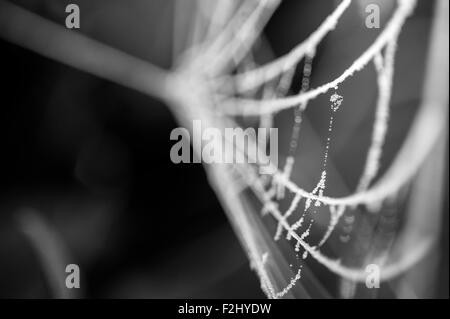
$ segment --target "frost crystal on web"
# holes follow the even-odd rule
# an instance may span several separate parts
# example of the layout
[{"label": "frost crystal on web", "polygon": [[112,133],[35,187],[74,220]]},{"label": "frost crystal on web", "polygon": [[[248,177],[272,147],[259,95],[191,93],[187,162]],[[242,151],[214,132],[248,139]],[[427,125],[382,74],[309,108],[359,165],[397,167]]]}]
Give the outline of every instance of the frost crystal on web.
[{"label": "frost crystal on web", "polygon": [[338,110],[341,105],[343,101],[343,97],[342,96],[337,94],[338,93],[334,93],[330,98],[330,102],[332,102],[331,107],[331,108],[335,113]]}]

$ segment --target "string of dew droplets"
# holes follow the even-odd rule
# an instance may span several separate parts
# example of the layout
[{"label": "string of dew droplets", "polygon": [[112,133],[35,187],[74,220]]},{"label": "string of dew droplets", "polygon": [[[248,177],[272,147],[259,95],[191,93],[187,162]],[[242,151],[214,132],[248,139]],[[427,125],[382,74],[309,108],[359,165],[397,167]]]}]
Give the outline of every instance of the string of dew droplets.
[{"label": "string of dew droplets", "polygon": [[[343,97],[337,93],[338,87],[335,87],[335,93],[331,95],[330,99],[331,105],[331,113],[328,127],[326,144],[325,148],[323,161],[322,166],[321,178],[316,186],[310,194],[313,195],[323,196],[326,186],[327,170],[327,166],[331,142],[331,135],[333,130],[334,118],[335,114],[339,109],[343,101]],[[304,219],[306,214],[310,208],[313,201],[309,198],[305,202],[305,206],[303,212],[301,216],[290,228],[295,231],[303,225]],[[301,235],[302,240],[309,236],[311,227],[314,222],[314,219],[311,219],[307,228]],[[300,249],[300,242],[296,242],[295,250],[297,253]],[[320,207],[321,203],[319,200],[315,200],[314,207]],[[309,254],[305,250],[301,258],[306,259]],[[286,239],[290,240],[291,238],[290,234],[288,234]],[[314,214],[317,212],[314,208],[313,213]],[[298,253],[297,256],[298,259]]]},{"label": "string of dew droplets", "polygon": [[[288,155],[286,159],[285,165],[283,169],[283,174],[286,178],[290,178],[295,161],[295,156],[298,148],[302,118],[303,113],[307,106],[308,102],[299,103],[299,106],[294,109],[294,120],[289,147]],[[314,57],[314,52],[311,52],[305,56],[302,74],[302,81],[301,86],[300,93],[304,93],[308,91],[310,86],[310,78],[312,71],[312,65]],[[284,198],[285,192],[285,187],[281,184],[277,184],[277,199],[281,199]]]},{"label": "string of dew droplets", "polygon": [[[292,130],[288,154],[283,171],[283,175],[287,178],[290,178],[295,160],[295,156],[298,146],[298,141],[299,139],[303,112],[306,108],[308,102],[300,104],[294,111],[294,124]],[[309,90],[310,82],[310,78],[312,70],[312,64],[314,57],[314,52],[311,52],[305,56],[302,78],[302,82],[300,92],[305,92]],[[289,208],[283,216],[283,220],[286,220],[295,210],[301,199],[301,195],[296,194]],[[279,200],[285,197],[285,186],[275,181],[274,183],[276,198]],[[283,228],[281,222],[278,222],[277,228],[274,236],[274,240],[278,240],[281,236]],[[292,69],[289,72],[291,77],[286,81],[281,81],[284,85],[286,92],[292,78],[293,74]]]}]

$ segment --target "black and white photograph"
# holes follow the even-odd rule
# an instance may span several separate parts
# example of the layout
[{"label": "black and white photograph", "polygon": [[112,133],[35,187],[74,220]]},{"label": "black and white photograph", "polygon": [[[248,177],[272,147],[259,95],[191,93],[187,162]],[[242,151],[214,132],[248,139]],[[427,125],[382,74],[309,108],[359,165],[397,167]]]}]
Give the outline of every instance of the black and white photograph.
[{"label": "black and white photograph", "polygon": [[[0,148],[0,299],[111,299],[172,300],[169,313],[185,318],[227,317],[266,318],[278,312],[280,299],[449,299],[449,0],[0,0]],[[296,301],[297,309],[308,302]]]}]

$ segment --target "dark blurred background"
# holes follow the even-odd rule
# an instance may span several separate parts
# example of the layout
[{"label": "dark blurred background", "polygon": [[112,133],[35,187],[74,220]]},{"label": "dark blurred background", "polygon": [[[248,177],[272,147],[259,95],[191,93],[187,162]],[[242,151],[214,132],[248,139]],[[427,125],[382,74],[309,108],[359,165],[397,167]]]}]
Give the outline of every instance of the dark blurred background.
[{"label": "dark blurred background", "polygon": [[[81,270],[82,297],[169,298],[263,298],[259,283],[210,186],[200,164],[173,164],[170,160],[169,134],[177,124],[165,105],[157,100],[42,57],[0,39],[2,92],[0,118],[1,159],[0,164],[0,297],[52,297],[37,254],[21,227],[20,217],[23,211],[30,208],[55,230],[69,255],[70,262],[78,264]],[[165,68],[171,67],[173,1],[156,0],[70,1],[12,1],[64,26],[67,3],[77,3],[81,10],[81,32],[101,41]],[[313,31],[336,5],[336,1],[284,1],[267,27],[266,34],[276,56],[283,54]],[[328,74],[336,74],[373,40],[375,32],[357,29],[352,19],[321,46],[315,61],[320,67],[312,79],[313,87],[333,77]],[[358,178],[348,160],[348,139],[359,129],[373,122],[373,117],[366,111],[375,104],[361,102],[361,109],[343,117],[349,120],[336,131],[339,136],[333,157],[337,166],[350,184]],[[415,37],[427,40],[431,12],[431,1],[420,1],[420,6],[405,32],[404,39],[412,44]],[[404,120],[397,126],[396,143],[389,144],[388,157],[393,157],[414,113],[402,106],[406,99],[399,98],[393,114]],[[362,80],[352,81],[353,99],[374,98],[376,92],[363,90],[373,73],[361,73]],[[412,60],[423,62],[426,49],[423,42],[420,50],[404,52],[399,64],[411,65],[405,54]],[[312,111],[307,115],[320,134],[325,135],[328,122],[320,121],[323,112]],[[448,252],[440,264],[447,271],[442,286],[436,288],[436,296],[448,296]],[[422,79],[409,78],[398,90],[418,92]],[[352,146],[363,152],[370,134],[368,129],[366,134],[359,135]],[[448,251],[448,215],[444,214],[442,249]],[[415,65],[416,72],[421,73],[424,65]],[[278,121],[287,121],[293,115],[287,114]],[[407,101],[417,101],[418,96],[409,96]],[[448,210],[448,194],[443,208]]]}]

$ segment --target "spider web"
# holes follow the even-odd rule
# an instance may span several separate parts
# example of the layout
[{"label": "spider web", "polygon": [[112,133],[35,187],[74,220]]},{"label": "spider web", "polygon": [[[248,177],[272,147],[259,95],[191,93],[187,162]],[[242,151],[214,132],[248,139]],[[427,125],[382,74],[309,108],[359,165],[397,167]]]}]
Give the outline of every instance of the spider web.
[{"label": "spider web", "polygon": [[[312,259],[351,284],[345,286],[347,291],[354,289],[353,283],[366,281],[365,265],[376,263],[381,267],[381,280],[389,280],[404,272],[422,259],[431,246],[434,236],[428,232],[424,235],[407,225],[396,240],[386,235],[382,246],[365,255],[364,261],[345,265],[339,256],[330,256],[324,253],[326,245],[336,232],[337,225],[342,224],[347,233],[339,237],[342,243],[348,242],[350,233],[360,225],[354,212],[363,206],[371,214],[388,218],[396,215],[398,200],[415,179],[420,183],[427,175],[429,164],[440,166],[437,150],[447,123],[448,81],[448,1],[442,0],[437,2],[421,105],[402,147],[384,174],[379,176],[380,162],[388,128],[397,42],[403,26],[415,8],[416,0],[399,0],[389,20],[371,45],[334,80],[314,88],[309,88],[317,46],[338,24],[351,5],[352,0],[342,0],[339,4],[306,40],[294,47],[289,53],[263,65],[258,65],[252,51],[256,43],[265,43],[262,31],[279,4],[280,0],[217,1],[213,6],[208,0],[198,0],[190,42],[178,57],[176,67],[170,71],[161,70],[143,61],[78,34],[71,33],[50,22],[11,4],[0,1],[0,35],[6,39],[69,65],[162,99],[166,102],[180,124],[188,128],[193,119],[200,119],[206,127],[239,127],[241,119],[257,119],[259,127],[271,127],[278,112],[294,108],[289,150],[282,171],[273,166],[270,176],[259,174],[258,164],[205,165],[211,184],[223,205],[260,279],[263,291],[271,298],[292,297],[295,286],[303,297],[308,295],[298,281],[313,281],[312,272],[306,265],[306,259]],[[373,128],[362,175],[353,193],[342,197],[327,197],[329,151],[332,147],[332,131],[338,120],[340,109],[345,108],[346,97],[339,93],[339,86],[372,62],[376,71],[378,90]],[[304,113],[314,99],[325,94],[329,95],[329,127],[322,160],[322,170],[311,192],[296,184],[291,177],[296,168],[296,154],[304,123]],[[303,60],[301,89],[297,94],[289,95],[296,70]],[[413,183],[411,197],[439,202],[439,196],[418,191]],[[316,220],[326,213],[329,217],[326,228],[313,237]],[[412,206],[409,210],[408,220],[425,222],[423,214]],[[295,255],[295,265],[287,261],[282,250],[283,241],[288,243],[288,251]],[[255,204],[250,198],[249,192],[260,202],[260,214],[254,214]],[[239,147],[242,143],[226,140],[247,157],[252,156]],[[276,223],[273,230],[262,221],[269,219]],[[265,150],[259,149],[257,159],[266,159]],[[45,44],[37,40],[44,35],[48,39]]]},{"label": "spider web", "polygon": [[[295,242],[294,249],[298,260],[302,250],[302,259],[306,259],[310,256],[333,272],[352,282],[364,281],[368,276],[364,266],[375,263],[382,268],[381,276],[384,281],[395,277],[416,263],[430,247],[430,241],[426,240],[412,248],[399,259],[394,261],[387,252],[392,248],[393,240],[387,240],[385,250],[379,250],[364,261],[365,264],[355,267],[343,265],[340,260],[331,258],[322,253],[320,248],[326,243],[345,214],[361,205],[366,207],[372,213],[378,214],[396,210],[393,204],[382,204],[393,200],[409,182],[420,165],[392,181],[389,188],[380,182],[371,188],[372,183],[378,173],[389,121],[389,109],[392,91],[396,48],[401,29],[415,8],[415,1],[398,1],[398,5],[390,20],[373,44],[336,79],[315,89],[309,89],[313,58],[317,47],[328,32],[334,28],[352,1],[343,1],[324,21],[312,35],[289,53],[269,63],[225,78],[222,84],[230,81],[234,83],[232,91],[226,92],[218,107],[227,116],[258,116],[260,126],[271,126],[276,113],[287,108],[295,108],[294,121],[290,142],[289,153],[282,171],[276,170],[269,180],[264,176],[258,176],[258,171],[250,167],[237,168],[241,183],[251,188],[263,205],[261,211],[263,216],[269,215],[278,223],[273,237],[276,242],[284,235],[286,240]],[[363,171],[354,193],[342,198],[325,197],[327,182],[327,163],[335,115],[345,103],[345,97],[338,94],[338,85],[342,83],[356,72],[364,68],[369,62],[373,62],[377,74],[378,94],[372,136]],[[290,179],[295,163],[295,154],[298,144],[303,113],[306,109],[309,101],[334,89],[329,99],[331,112],[321,174],[315,187],[310,191],[301,188]],[[302,265],[300,262],[286,286],[278,291],[274,288],[272,279],[265,269],[270,257],[270,251],[253,255],[253,265],[260,277],[263,289],[270,298],[284,297],[301,277]],[[321,206],[327,207],[330,216],[326,230],[315,244],[308,241],[314,222],[314,216]],[[297,95],[284,97],[290,88],[296,66],[303,58],[304,62],[301,89]],[[284,213],[279,207],[280,201],[285,197],[285,188],[294,196]],[[354,215],[348,214],[343,223],[348,234],[356,226]],[[238,64],[245,54],[239,53],[234,61],[238,69],[249,69]],[[263,99],[254,99],[259,86],[263,86]],[[260,7],[267,5],[266,10],[271,10],[270,5],[263,1],[253,12],[257,12]],[[301,213],[291,223],[289,219],[298,209]],[[339,237],[345,244],[349,239],[349,234]],[[256,22],[249,18],[241,28]],[[217,72],[221,72],[209,66],[207,72]],[[245,63],[256,64],[250,57]],[[226,69],[219,61],[218,70]],[[255,39],[241,35],[251,41]]]}]

